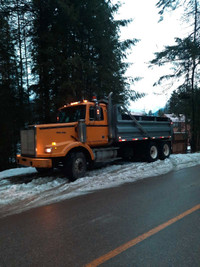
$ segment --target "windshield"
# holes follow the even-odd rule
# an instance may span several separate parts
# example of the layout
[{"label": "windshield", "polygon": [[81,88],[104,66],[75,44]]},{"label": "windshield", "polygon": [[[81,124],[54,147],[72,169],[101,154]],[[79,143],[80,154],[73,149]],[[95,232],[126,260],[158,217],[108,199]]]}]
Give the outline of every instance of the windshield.
[{"label": "windshield", "polygon": [[81,119],[85,119],[86,107],[85,105],[80,105],[78,106],[74,106],[65,108],[60,110],[58,115],[58,122],[63,123],[76,122],[80,120]]}]

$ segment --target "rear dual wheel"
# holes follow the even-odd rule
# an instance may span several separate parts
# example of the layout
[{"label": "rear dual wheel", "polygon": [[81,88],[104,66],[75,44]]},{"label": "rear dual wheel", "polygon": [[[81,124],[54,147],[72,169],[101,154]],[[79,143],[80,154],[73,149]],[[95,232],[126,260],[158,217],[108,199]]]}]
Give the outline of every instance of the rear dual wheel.
[{"label": "rear dual wheel", "polygon": [[146,151],[147,155],[146,153],[147,161],[149,162],[153,162],[157,160],[158,158],[159,153],[158,152],[158,148],[156,144],[156,143],[151,142],[150,144],[149,142],[149,144]]},{"label": "rear dual wheel", "polygon": [[171,147],[169,142],[163,142],[159,144],[158,144],[154,142],[150,142],[147,148],[147,161],[149,162],[153,162],[157,160],[158,158],[162,160],[163,160],[169,157],[171,153]]},{"label": "rear dual wheel", "polygon": [[163,142],[160,147],[160,154],[159,158],[162,160],[163,160],[169,157],[171,153],[171,150],[170,143],[166,142]]}]

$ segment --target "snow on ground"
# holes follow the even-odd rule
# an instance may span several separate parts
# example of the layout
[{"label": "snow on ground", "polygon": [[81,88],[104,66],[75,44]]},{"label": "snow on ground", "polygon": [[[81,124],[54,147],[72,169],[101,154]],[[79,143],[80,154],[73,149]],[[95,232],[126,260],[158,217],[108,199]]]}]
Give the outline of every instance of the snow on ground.
[{"label": "snow on ground", "polygon": [[29,174],[35,173],[37,172],[35,168],[31,168],[32,167],[28,168],[16,168],[8,170],[7,170],[0,172],[0,180],[4,178],[6,178],[19,175],[20,177],[20,175]]},{"label": "snow on ground", "polygon": [[[36,207],[57,202],[62,200],[91,192],[95,190],[113,187],[124,183],[131,182],[146,178],[165,174],[173,170],[179,170],[187,167],[191,167],[200,164],[200,153],[193,154],[185,154],[171,155],[170,158],[163,161],[158,160],[158,161],[151,163],[138,162],[115,165],[110,165],[106,167],[87,172],[86,176],[70,184],[66,178],[52,176],[36,178],[31,181],[29,181],[28,175],[36,173],[35,168],[17,168],[0,172],[0,217],[24,211]],[[16,178],[12,180],[13,176],[22,175],[27,175],[27,181],[25,176],[20,184],[18,183]]]}]

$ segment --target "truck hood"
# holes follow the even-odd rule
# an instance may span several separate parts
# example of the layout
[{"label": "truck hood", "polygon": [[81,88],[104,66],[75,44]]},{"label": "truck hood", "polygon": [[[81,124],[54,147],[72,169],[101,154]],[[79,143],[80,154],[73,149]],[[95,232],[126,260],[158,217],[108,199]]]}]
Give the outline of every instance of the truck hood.
[{"label": "truck hood", "polygon": [[72,122],[74,123],[63,123],[47,124],[35,125],[36,138],[37,156],[46,157],[49,155],[45,153],[45,148],[53,147],[51,156],[55,156],[59,154],[63,155],[62,154],[62,152],[67,143],[74,142],[78,140],[78,135],[76,127],[78,123],[76,122]]}]

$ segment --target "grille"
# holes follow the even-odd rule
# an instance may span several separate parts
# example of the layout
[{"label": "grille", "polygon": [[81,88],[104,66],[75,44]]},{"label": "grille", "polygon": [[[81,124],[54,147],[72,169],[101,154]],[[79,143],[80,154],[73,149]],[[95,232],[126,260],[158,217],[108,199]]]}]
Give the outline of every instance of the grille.
[{"label": "grille", "polygon": [[35,129],[30,129],[26,130],[21,130],[21,154],[25,156],[26,155],[31,156],[35,156]]}]

